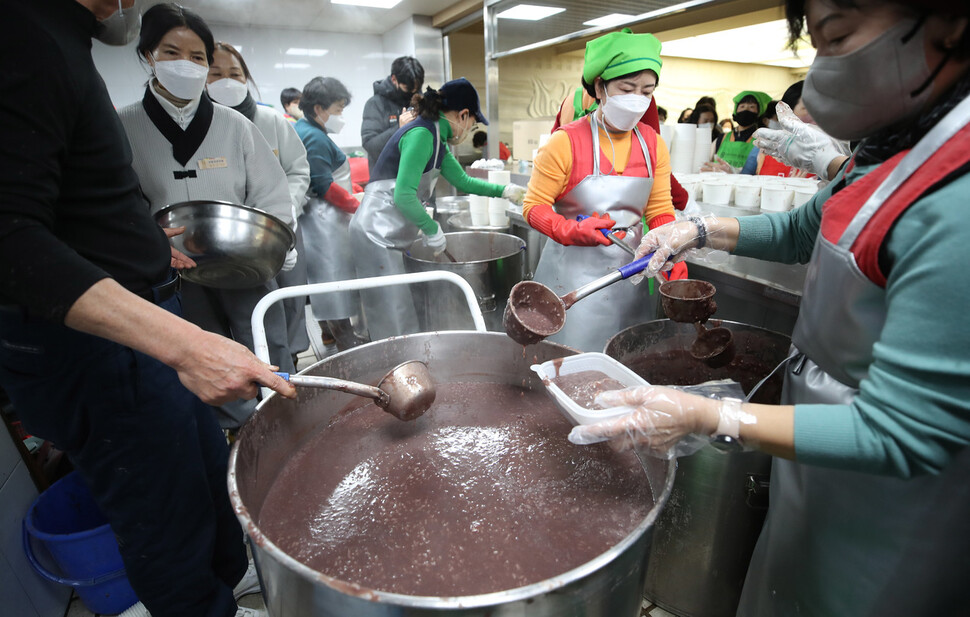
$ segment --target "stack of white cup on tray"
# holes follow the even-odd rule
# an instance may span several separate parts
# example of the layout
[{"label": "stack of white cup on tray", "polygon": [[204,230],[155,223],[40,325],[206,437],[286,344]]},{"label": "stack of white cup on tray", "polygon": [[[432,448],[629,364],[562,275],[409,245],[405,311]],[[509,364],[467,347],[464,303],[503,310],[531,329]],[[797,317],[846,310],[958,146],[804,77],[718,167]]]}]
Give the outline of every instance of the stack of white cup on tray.
[{"label": "stack of white cup on tray", "polygon": [[[489,197],[487,207],[488,225],[495,227],[508,227],[510,222],[508,215],[509,201],[501,197]],[[488,182],[504,186],[510,183],[510,171],[488,171]]]},{"label": "stack of white cup on tray", "polygon": [[698,174],[682,174],[677,176],[678,180],[696,201],[713,205],[732,206],[741,209],[783,212],[804,204],[818,191],[819,184],[816,178],[794,178],[756,175],[728,174],[717,172],[705,172]]}]

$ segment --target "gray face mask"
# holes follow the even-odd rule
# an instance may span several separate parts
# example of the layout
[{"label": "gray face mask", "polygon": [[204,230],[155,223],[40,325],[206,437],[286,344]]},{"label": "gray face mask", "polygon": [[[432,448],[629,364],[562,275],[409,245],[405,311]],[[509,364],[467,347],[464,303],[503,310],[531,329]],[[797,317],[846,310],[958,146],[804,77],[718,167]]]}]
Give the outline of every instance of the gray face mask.
[{"label": "gray face mask", "polygon": [[134,5],[130,9],[124,10],[120,1],[118,11],[99,23],[96,38],[107,45],[118,46],[123,46],[135,40],[139,34],[141,23],[141,13],[140,0],[136,0]]},{"label": "gray face mask", "polygon": [[802,96],[804,104],[819,127],[834,138],[846,140],[858,140],[886,127],[915,115],[923,108],[932,92],[931,83],[935,74],[927,66],[924,47],[925,33],[921,20],[907,18],[861,48],[841,56],[827,57],[816,57],[806,77]]}]

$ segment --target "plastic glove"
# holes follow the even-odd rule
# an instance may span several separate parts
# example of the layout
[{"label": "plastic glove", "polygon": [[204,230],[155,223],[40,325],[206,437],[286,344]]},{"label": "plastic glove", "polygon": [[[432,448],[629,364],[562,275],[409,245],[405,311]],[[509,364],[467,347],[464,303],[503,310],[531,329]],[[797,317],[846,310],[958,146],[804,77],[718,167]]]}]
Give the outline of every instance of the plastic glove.
[{"label": "plastic glove", "polygon": [[439,224],[436,232],[428,237],[427,235],[425,242],[427,246],[433,250],[435,256],[439,255],[447,249],[447,240]]},{"label": "plastic glove", "polygon": [[294,248],[287,252],[281,271],[286,272],[293,270],[297,263],[298,257],[298,252],[296,248]]},{"label": "plastic glove", "polygon": [[701,169],[702,172],[716,172],[718,171],[731,174],[735,174],[739,173],[739,169],[732,166],[723,159],[715,155],[716,162],[706,162],[702,164]]},{"label": "plastic glove", "polygon": [[667,274],[667,279],[671,281],[676,280],[681,280],[689,278],[686,262],[681,262],[675,264]]},{"label": "plastic glove", "polygon": [[708,215],[684,220],[654,228],[645,235],[636,251],[636,259],[638,259],[654,251],[654,255],[649,261],[648,266],[638,277],[651,277],[662,271],[672,271],[675,266],[689,257],[697,257],[697,248],[706,245],[706,237],[720,227],[717,217]]},{"label": "plastic glove", "polygon": [[555,212],[549,204],[540,204],[531,208],[528,213],[528,221],[531,226],[561,244],[567,246],[575,245],[582,246],[611,245],[611,241],[599,229],[611,229],[616,223],[607,215],[602,216],[595,214],[581,221],[567,219]]},{"label": "plastic glove", "polygon": [[503,190],[502,197],[519,206],[523,205],[524,197],[526,193],[526,188],[512,183],[506,185]]},{"label": "plastic glove", "polygon": [[846,156],[851,154],[846,146],[823,132],[819,127],[801,122],[786,103],[779,103],[776,108],[777,118],[783,129],[777,130],[763,128],[756,131],[754,144],[767,154],[790,166],[813,173],[823,180],[830,180],[828,173],[829,163],[838,156]]},{"label": "plastic glove", "polygon": [[596,399],[596,404],[605,408],[628,408],[629,414],[594,424],[575,426],[568,436],[570,442],[581,445],[609,440],[614,448],[622,450],[643,446],[649,454],[663,458],[690,455],[706,445],[714,435],[723,434],[739,438],[741,424],[755,424],[756,417],[743,411],[742,403],[736,399],[720,400],[686,393],[673,388],[647,385],[601,393]]}]

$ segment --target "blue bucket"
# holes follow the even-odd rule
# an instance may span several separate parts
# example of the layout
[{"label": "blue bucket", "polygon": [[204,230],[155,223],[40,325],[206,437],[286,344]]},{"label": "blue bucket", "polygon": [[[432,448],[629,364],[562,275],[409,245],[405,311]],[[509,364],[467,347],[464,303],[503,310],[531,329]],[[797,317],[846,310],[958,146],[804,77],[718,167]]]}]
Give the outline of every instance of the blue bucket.
[{"label": "blue bucket", "polygon": [[[23,545],[27,559],[39,575],[53,582],[73,587],[84,605],[93,613],[118,614],[139,601],[128,581],[115,537],[107,520],[98,508],[77,472],[68,475],[51,486],[34,501],[23,522]],[[46,569],[38,560],[33,551],[32,538],[42,543],[51,555],[64,576],[59,576]]]}]

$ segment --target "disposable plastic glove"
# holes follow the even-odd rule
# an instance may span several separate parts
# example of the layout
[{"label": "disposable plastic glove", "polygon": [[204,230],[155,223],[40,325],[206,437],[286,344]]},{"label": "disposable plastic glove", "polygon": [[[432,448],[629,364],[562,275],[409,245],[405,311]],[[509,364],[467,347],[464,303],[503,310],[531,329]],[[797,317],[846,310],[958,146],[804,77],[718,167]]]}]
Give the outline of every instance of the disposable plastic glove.
[{"label": "disposable plastic glove", "polygon": [[502,197],[519,206],[523,205],[524,197],[526,193],[526,188],[512,183],[506,185],[503,190]]},{"label": "disposable plastic glove", "polygon": [[567,219],[555,212],[549,204],[541,204],[532,207],[528,214],[528,222],[534,228],[563,245],[589,246],[608,245],[613,243],[599,230],[614,228],[615,222],[607,215],[602,216],[595,214],[581,221]]},{"label": "disposable plastic glove", "polygon": [[649,454],[663,458],[670,458],[692,454],[707,444],[713,435],[724,434],[738,439],[741,424],[753,424],[757,420],[754,416],[745,412],[737,399],[720,400],[686,393],[673,388],[658,386],[640,386],[602,393],[596,397],[596,404],[605,408],[629,408],[629,414],[594,424],[575,426],[568,437],[571,443],[582,445],[609,440],[614,448],[624,450],[641,446]]},{"label": "disposable plastic glove", "polygon": [[731,174],[737,174],[740,170],[734,167],[720,157],[715,155],[716,162],[706,162],[702,164],[701,169],[702,172],[716,172],[718,171]]},{"label": "disposable plastic glove", "polygon": [[763,152],[792,167],[813,173],[823,180],[830,180],[828,173],[829,163],[836,157],[850,154],[849,149],[842,143],[823,132],[819,127],[801,122],[786,103],[778,103],[776,108],[777,118],[783,129],[778,130],[762,128],[756,131],[754,144]]},{"label": "disposable plastic glove", "polygon": [[439,224],[436,232],[429,236],[427,236],[425,241],[428,247],[432,249],[435,256],[439,255],[447,249],[447,240]]},{"label": "disposable plastic glove", "polygon": [[296,248],[294,248],[287,252],[281,271],[286,272],[293,270],[297,263],[298,257],[298,252]]},{"label": "disposable plastic glove", "polygon": [[698,257],[697,249],[706,245],[706,238],[719,224],[715,216],[700,216],[668,224],[652,229],[645,235],[636,251],[637,260],[651,252],[655,252],[641,276],[650,277],[662,271],[672,271],[676,264],[683,262],[688,257]]}]

